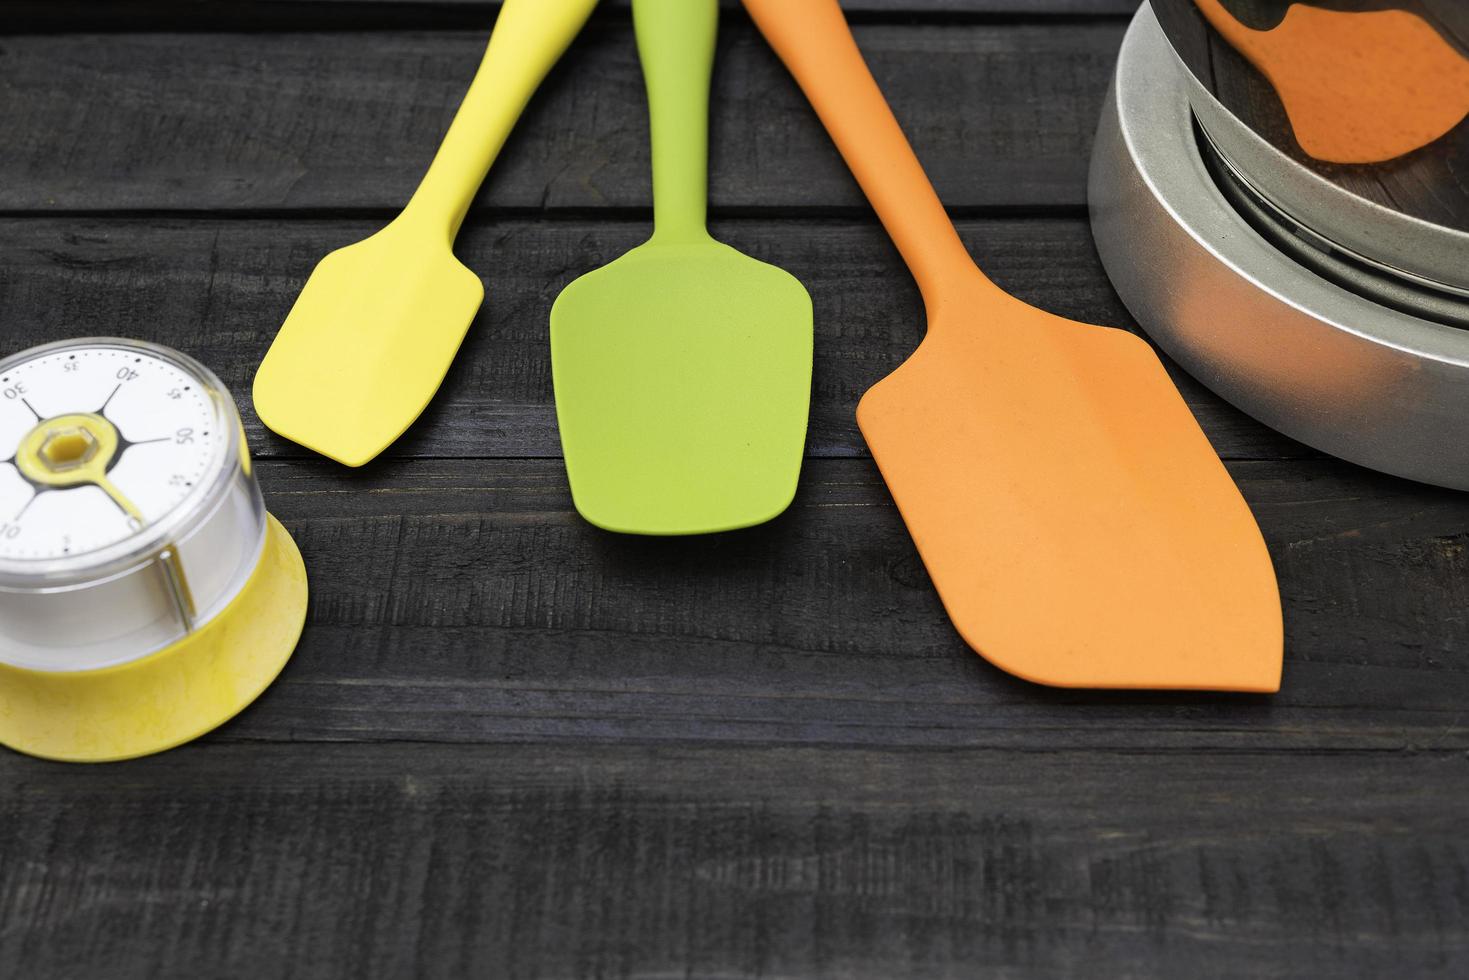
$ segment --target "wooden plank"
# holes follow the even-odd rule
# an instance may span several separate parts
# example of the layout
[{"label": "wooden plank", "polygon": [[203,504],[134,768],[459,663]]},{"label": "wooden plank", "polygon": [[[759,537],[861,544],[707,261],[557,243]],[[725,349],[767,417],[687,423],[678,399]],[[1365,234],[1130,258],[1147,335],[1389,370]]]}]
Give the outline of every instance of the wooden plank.
[{"label": "wooden plank", "polygon": [[271,462],[258,466],[268,505],[294,533],[312,574],[313,598],[306,635],[284,675],[256,707],[214,737],[219,740],[627,741],[1147,751],[1469,748],[1469,613],[1469,496],[1421,488],[1329,461],[1251,462],[1230,467],[1258,516],[1278,568],[1288,628],[1284,690],[1274,697],[1056,691],[1015,680],[984,663],[954,634],[873,464],[865,460],[812,460],[793,508],[771,524],[739,533],[679,540],[608,535],[584,523],[573,511],[559,461],[396,461],[353,472],[323,463]]},{"label": "wooden plank", "polygon": [[[434,409],[386,459],[359,472],[327,465],[249,425],[269,503],[301,542],[314,580],[309,629],[281,681],[239,719],[201,742],[153,759],[104,768],[54,766],[0,751],[0,976],[137,978],[398,976],[719,977],[1460,976],[1469,968],[1469,868],[1461,825],[1469,795],[1467,497],[1376,476],[1303,450],[1181,382],[1260,518],[1280,572],[1290,643],[1285,692],[1273,698],[1044,691],[990,669],[955,637],[850,420],[855,396],[912,350],[921,316],[913,287],[780,69],[738,25],[726,30],[725,85],[737,95],[716,120],[718,232],[742,248],[791,268],[813,288],[819,323],[813,442],[799,500],[772,526],[712,538],[653,541],[598,533],[572,512],[557,454],[543,328],[559,286],[639,240],[647,202],[639,85],[626,29],[604,14],[529,117],[460,249],[489,282],[490,302]],[[0,221],[0,351],[85,332],[145,335],[203,356],[247,400],[249,374],[316,258],[370,230],[407,193],[471,69],[480,41],[468,31],[450,34],[112,36],[0,38],[0,206],[29,216]],[[1129,325],[1096,262],[1077,204],[1091,122],[1121,21],[1073,19],[1041,32],[1002,0],[849,0],[867,11],[862,37],[906,118],[996,85],[962,121],[917,115],[914,132],[977,255],[1007,289],[1067,316]],[[420,18],[467,29],[480,10],[459,0],[322,0],[289,22]],[[275,212],[265,219],[35,217],[49,209]],[[1051,219],[977,219],[979,211],[1043,208]],[[591,173],[555,171],[585,150],[605,153]],[[1052,132],[1038,116],[1060,107],[1075,118]],[[321,208],[363,213],[300,221]]]},{"label": "wooden plank", "polygon": [[[132,0],[124,6],[112,0],[8,0],[0,32],[9,33],[29,32],[227,30],[413,29],[480,28],[492,23],[499,0],[226,0]],[[1135,11],[1139,0],[844,0],[842,6],[849,19],[860,24],[883,20],[955,22],[1002,18],[1126,17]],[[602,0],[600,16],[625,16],[632,0]],[[721,7],[734,17],[740,6],[738,0],[720,0]]]},{"label": "wooden plank", "polygon": [[[262,457],[302,456],[305,451],[264,431],[249,408],[250,378],[313,265],[329,250],[371,234],[376,222],[110,220],[72,218],[0,220],[0,351],[7,353],[45,341],[90,334],[137,336],[179,347],[217,370],[242,405],[252,442]],[[391,456],[559,456],[546,334],[550,306],[566,282],[616,257],[647,234],[647,219],[616,221],[473,218],[460,238],[459,255],[487,281],[487,303],[435,402],[409,433],[388,451]],[[919,342],[924,317],[915,287],[874,218],[856,220],[729,220],[716,223],[717,234],[746,251],[790,270],[809,286],[816,309],[817,339],[809,453],[820,456],[866,455],[853,413],[861,393],[900,364]],[[1065,316],[1102,324],[1132,325],[1099,266],[1084,219],[962,221],[960,229],[983,266],[1014,294]],[[1175,368],[1180,387],[1217,448],[1227,458],[1275,458],[1315,454],[1242,415]]]},{"label": "wooden plank", "polygon": [[1151,976],[1299,978],[1460,976],[1469,968],[1469,848],[1461,831],[1469,766],[1461,753],[1185,754],[824,751],[675,747],[359,746],[283,747],[195,746],[126,766],[68,769],[0,755],[0,960],[9,976],[171,980],[217,977],[793,977]]},{"label": "wooden plank", "polygon": [[[35,35],[0,40],[0,132],[0,210],[398,209],[419,180],[480,58],[484,38],[478,32],[370,33]],[[1124,25],[1122,20],[1084,20],[1062,24],[859,26],[857,36],[948,204],[960,208],[1081,207],[1090,142]],[[630,26],[625,18],[601,19],[586,31],[534,101],[480,197],[480,207],[542,210],[649,206],[650,196],[644,94]],[[860,193],[794,84],[748,22],[736,19],[722,35],[713,123],[711,198],[716,209],[862,208]]]}]

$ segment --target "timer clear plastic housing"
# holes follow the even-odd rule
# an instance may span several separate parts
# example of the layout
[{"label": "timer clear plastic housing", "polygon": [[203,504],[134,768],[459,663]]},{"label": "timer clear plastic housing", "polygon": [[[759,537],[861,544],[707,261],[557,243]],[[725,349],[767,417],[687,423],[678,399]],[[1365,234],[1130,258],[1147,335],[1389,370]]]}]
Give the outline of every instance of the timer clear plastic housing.
[{"label": "timer clear plastic housing", "polygon": [[0,663],[38,671],[86,671],[128,663],[170,646],[216,618],[240,592],[260,562],[266,538],[266,511],[250,465],[235,404],[215,374],[191,358],[157,345],[103,337],[49,344],[0,360]]}]

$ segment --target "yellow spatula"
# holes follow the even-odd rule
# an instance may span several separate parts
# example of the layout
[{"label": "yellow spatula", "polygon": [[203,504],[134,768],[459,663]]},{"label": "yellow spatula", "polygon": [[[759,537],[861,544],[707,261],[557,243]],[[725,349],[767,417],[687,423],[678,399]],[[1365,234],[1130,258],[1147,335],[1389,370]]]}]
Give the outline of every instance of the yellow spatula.
[{"label": "yellow spatula", "polygon": [[360,467],[385,449],[418,417],[435,393],[484,297],[482,281],[455,258],[451,247],[473,197],[532,94],[587,19],[597,0],[505,0],[480,68],[430,168],[404,211],[377,235],[327,255],[315,269],[259,368],[252,393],[260,420],[277,433],[347,465]]}]

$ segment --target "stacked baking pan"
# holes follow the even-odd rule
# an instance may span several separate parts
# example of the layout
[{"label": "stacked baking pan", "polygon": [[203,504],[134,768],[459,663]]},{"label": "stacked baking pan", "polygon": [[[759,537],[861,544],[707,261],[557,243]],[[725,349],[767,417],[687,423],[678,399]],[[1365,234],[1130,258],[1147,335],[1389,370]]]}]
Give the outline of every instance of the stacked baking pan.
[{"label": "stacked baking pan", "polygon": [[1092,221],[1100,254],[1119,293],[1150,336],[1204,383],[1255,417],[1304,443],[1369,467],[1439,485],[1469,489],[1469,122],[1469,5],[1456,0],[1333,0],[1308,6],[1270,0],[1153,0],[1139,10],[1124,43],[1093,156],[1090,186]]}]

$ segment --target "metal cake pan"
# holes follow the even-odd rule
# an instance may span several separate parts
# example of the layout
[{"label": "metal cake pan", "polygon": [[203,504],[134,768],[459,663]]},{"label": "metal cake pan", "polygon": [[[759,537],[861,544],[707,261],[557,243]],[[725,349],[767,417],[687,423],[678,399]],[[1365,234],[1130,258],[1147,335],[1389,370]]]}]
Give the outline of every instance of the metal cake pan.
[{"label": "metal cake pan", "polygon": [[1345,282],[1319,275],[1271,243],[1227,198],[1207,164],[1189,97],[1191,81],[1147,4],[1142,5],[1129,28],[1099,126],[1090,168],[1089,210],[1097,247],[1112,283],[1139,323],[1161,348],[1207,386],[1260,421],[1312,447],[1377,470],[1441,486],[1469,490],[1469,331],[1377,302]]}]

